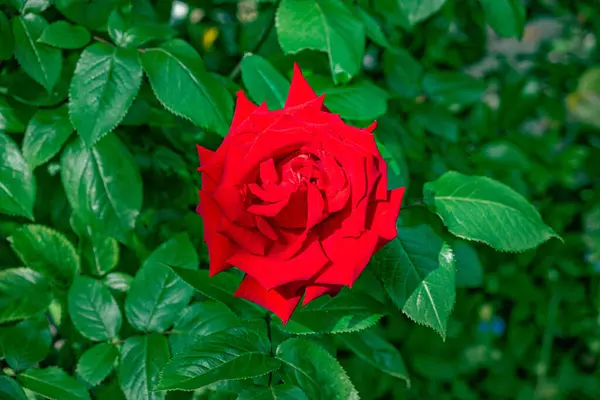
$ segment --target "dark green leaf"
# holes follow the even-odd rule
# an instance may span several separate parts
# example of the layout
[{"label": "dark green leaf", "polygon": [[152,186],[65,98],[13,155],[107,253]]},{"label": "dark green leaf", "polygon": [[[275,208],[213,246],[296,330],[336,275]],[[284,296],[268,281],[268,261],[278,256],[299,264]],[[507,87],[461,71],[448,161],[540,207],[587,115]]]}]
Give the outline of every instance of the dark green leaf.
[{"label": "dark green leaf", "polygon": [[[333,113],[338,114],[343,118],[350,120],[370,121],[382,116],[387,110],[387,104],[388,94],[383,90],[369,81],[362,80],[355,83],[345,86],[330,87],[323,90],[325,97],[324,105]],[[368,108],[364,106],[368,104]]]},{"label": "dark green leaf", "polygon": [[203,270],[193,271],[186,269],[176,268],[171,269],[184,281],[193,288],[205,296],[226,305],[240,317],[246,319],[263,316],[264,312],[256,305],[244,299],[234,297],[233,294],[241,281],[241,277],[225,272],[219,274],[213,277],[209,277],[209,270]]},{"label": "dark green leaf", "polygon": [[68,201],[75,212],[83,222],[99,232],[108,233],[121,241],[124,234],[132,230],[141,207],[142,201],[142,186],[141,177],[137,166],[132,156],[116,135],[110,134],[97,143],[92,149],[87,149],[82,140],[75,141],[64,150],[61,159],[61,177]]},{"label": "dark green leaf", "polygon": [[385,35],[382,31],[379,22],[371,15],[364,10],[359,6],[355,5],[352,10],[355,17],[363,23],[367,37],[377,44],[383,47],[387,48],[391,47]]},{"label": "dark green leaf", "polygon": [[119,356],[119,351],[116,346],[110,343],[101,343],[87,350],[79,359],[76,369],[76,374],[91,385],[95,386],[102,382],[113,370]]},{"label": "dark green leaf", "polygon": [[115,9],[109,17],[108,26],[108,30],[109,34],[113,40],[118,46],[126,48],[134,48],[139,47],[153,40],[168,40],[174,36],[175,31],[166,24],[160,24],[149,20],[145,17],[131,13],[126,15]]},{"label": "dark green leaf", "polygon": [[359,332],[338,336],[338,339],[360,357],[381,371],[400,379],[404,380],[409,387],[410,383],[409,375],[401,355],[396,348],[371,329]]},{"label": "dark green leaf", "polygon": [[51,3],[50,0],[7,0],[9,4],[10,4],[14,7],[20,12],[24,14],[30,12],[35,13],[39,13],[43,11],[49,7]]},{"label": "dark green leaf", "polygon": [[234,325],[239,324],[239,320],[235,314],[227,307],[223,304],[208,300],[203,302],[195,303],[184,309],[179,318],[174,325],[172,333],[169,337],[169,341],[171,348],[173,354],[177,354],[183,350],[199,338],[209,335],[213,333],[225,330]]},{"label": "dark green leaf", "polygon": [[76,380],[70,376],[61,369],[57,367],[49,367],[44,369],[30,369],[18,375],[18,379],[24,387],[40,395],[51,399],[72,400],[89,400],[90,396],[84,384]]},{"label": "dark green leaf", "polygon": [[341,366],[328,352],[311,340],[300,338],[293,338],[282,343],[277,350],[277,357],[282,363],[282,377],[285,383],[299,386],[306,394],[308,398],[316,400],[359,400],[359,395]]},{"label": "dark green leaf", "polygon": [[236,327],[207,336],[191,345],[184,351],[175,355],[163,369],[158,390],[170,390],[174,389],[189,390],[197,389],[221,380],[244,379],[261,376],[280,367],[280,362],[269,355],[270,343],[266,336],[265,323],[261,323],[263,329],[248,325],[241,327]]},{"label": "dark green leaf", "polygon": [[526,12],[524,2],[520,0],[479,0],[484,10],[488,24],[493,28],[495,32],[504,37],[511,37],[522,38],[524,32]]},{"label": "dark green leaf", "polygon": [[484,81],[459,72],[439,71],[427,73],[423,79],[423,89],[425,93],[433,102],[448,106],[455,105],[464,106],[476,102],[482,96],[486,89],[486,84]]},{"label": "dark green leaf", "polygon": [[446,0],[395,0],[400,10],[408,21],[410,25],[414,25],[427,18],[436,12],[445,4]]},{"label": "dark green leaf", "polygon": [[70,221],[71,226],[80,239],[79,244],[79,249],[80,253],[87,262],[91,273],[98,276],[102,276],[116,267],[119,260],[119,246],[117,241],[111,237],[109,237],[88,225],[84,224],[77,215],[72,214]]},{"label": "dark green leaf", "polygon": [[389,243],[376,254],[371,263],[375,273],[382,282],[389,296],[399,309],[416,322],[432,327],[445,339],[446,335],[446,324],[455,301],[455,273],[454,256],[449,246],[426,224],[412,228],[399,228],[397,238]]},{"label": "dark green leaf", "polygon": [[167,340],[165,337],[159,334],[149,334],[151,335],[129,337],[125,342],[121,348],[118,373],[120,386],[127,400],[163,400],[166,394],[152,391],[158,383],[161,372],[169,360],[169,350]]},{"label": "dark green leaf", "polygon": [[469,288],[474,287],[480,287],[483,282],[483,267],[479,259],[476,249],[467,242],[459,239],[458,238],[452,246],[455,254],[456,264],[456,286]]},{"label": "dark green leaf", "polygon": [[169,267],[178,267],[195,271],[199,265],[198,257],[193,245],[186,234],[180,234],[163,244],[148,257],[138,272],[128,292],[125,307],[126,316],[132,326],[141,331],[164,331],[177,319],[178,313],[190,300],[194,291],[174,273]]},{"label": "dark green leaf", "polygon": [[100,139],[115,128],[125,116],[140,88],[142,77],[142,70],[134,50],[117,48],[105,43],[95,43],[84,50],[78,63],[71,83],[69,109],[73,124],[88,147],[92,146]]},{"label": "dark green leaf", "polygon": [[450,142],[455,143],[459,140],[459,125],[460,121],[442,107],[431,105],[429,107],[416,111],[412,114],[413,122],[418,124],[433,134]]},{"label": "dark green leaf", "polygon": [[242,79],[252,100],[259,104],[266,101],[270,109],[283,109],[290,85],[287,79],[282,76],[269,62],[260,56],[256,55],[246,55],[242,61],[241,65]]},{"label": "dark green leaf", "polygon": [[28,399],[25,393],[18,383],[15,380],[3,375],[4,376],[0,376],[0,398],[8,400],[26,400]]},{"label": "dark green leaf", "polygon": [[527,170],[531,165],[529,160],[525,154],[517,147],[511,143],[506,141],[496,141],[488,143],[481,147],[475,156],[473,157],[476,162],[483,163],[487,166],[494,166],[501,170],[508,168],[516,168],[522,170]]},{"label": "dark green leaf", "polygon": [[374,132],[379,149],[384,159],[388,165],[388,188],[393,189],[407,186],[409,182],[409,169],[406,161],[404,148],[401,140],[402,136],[407,136],[407,134],[400,125],[396,124],[394,121],[384,117],[378,121],[378,125]]},{"label": "dark green leaf", "polygon": [[281,46],[285,53],[296,53],[304,49],[308,49],[326,52],[329,57],[331,70],[335,83],[346,83],[359,72],[364,52],[365,42],[365,30],[361,21],[355,18],[345,4],[339,0],[317,0],[310,2],[299,0],[283,0],[277,10],[276,19],[277,35]]},{"label": "dark green leaf", "polygon": [[369,327],[373,325],[383,316],[381,312],[384,306],[369,296],[359,293],[338,295],[332,298],[322,298],[314,301],[305,307],[296,310],[287,324],[278,327],[286,332],[297,334],[340,333],[358,331]]},{"label": "dark green leaf", "polygon": [[245,390],[238,396],[236,400],[308,400],[308,398],[304,392],[299,387],[285,384],[280,384],[282,385],[271,386],[267,388],[254,388]]},{"label": "dark green leaf", "polygon": [[50,93],[60,77],[62,66],[62,60],[61,51],[59,50],[37,42],[37,40],[42,34],[48,25],[47,21],[41,16],[34,14],[28,14],[23,16],[12,18],[12,27],[15,43],[14,53],[16,58],[21,66],[29,76],[39,83]]},{"label": "dark green leaf", "polygon": [[37,112],[29,122],[23,141],[23,155],[28,164],[33,168],[45,163],[58,153],[73,131],[74,130],[69,119],[68,110],[65,105],[55,109],[44,109]]},{"label": "dark green leaf", "polygon": [[14,326],[0,330],[0,347],[3,351],[4,357],[9,366],[16,371],[21,371],[34,366],[39,362],[46,358],[51,348],[52,340],[48,321],[45,317],[41,316],[40,317],[26,320],[21,322]]},{"label": "dark green leaf", "polygon": [[402,97],[413,99],[420,95],[420,85],[423,72],[423,68],[419,62],[415,59],[406,50],[397,48],[386,49],[383,55],[383,65],[386,83],[392,92]]},{"label": "dark green leaf", "polygon": [[68,293],[68,307],[69,313],[74,325],[84,337],[94,341],[102,341],[114,338],[118,335],[122,322],[122,318],[120,310],[115,300],[107,287],[95,279],[83,276],[79,276],[75,280]]},{"label": "dark green leaf", "polygon": [[0,10],[0,37],[2,37],[2,41],[0,41],[0,61],[4,60],[8,60],[12,58],[14,46],[14,40],[12,32],[11,26],[5,14]]},{"label": "dark green leaf", "polygon": [[159,101],[170,111],[179,116],[188,119],[198,125],[215,131],[224,136],[228,130],[233,108],[233,102],[225,87],[218,84],[205,69],[202,60],[196,51],[187,43],[179,39],[174,39],[156,48],[147,49],[140,56],[144,70]]},{"label": "dark green leaf", "polygon": [[28,107],[23,106],[4,98],[0,97],[0,130],[7,132],[21,133],[25,131],[27,120],[30,115]]},{"label": "dark green leaf", "polygon": [[25,225],[14,233],[9,239],[13,249],[27,267],[41,273],[51,280],[62,285],[69,285],[79,270],[79,258],[73,246],[67,238],[62,234],[50,228],[39,225]]},{"label": "dark green leaf", "polygon": [[30,168],[23,158],[16,144],[6,135],[0,132],[0,181],[2,184],[0,187],[0,212],[12,215],[18,215],[34,220],[33,207],[35,199],[36,187],[34,177]]},{"label": "dark green leaf", "polygon": [[45,311],[49,307],[52,297],[48,281],[40,274],[28,268],[13,268],[0,271],[0,323],[8,322],[31,317],[39,314]]},{"label": "dark green leaf", "polygon": [[37,42],[42,43],[63,49],[78,49],[88,44],[91,39],[91,34],[85,27],[71,24],[65,21],[57,21],[46,27]]},{"label": "dark green leaf", "polygon": [[450,232],[461,238],[483,242],[501,251],[513,251],[518,252],[533,248],[553,237],[558,237],[556,233],[544,223],[536,209],[522,196],[510,188],[501,183],[486,177],[468,176],[452,171],[435,180],[424,185],[424,196],[431,211],[438,214]]},{"label": "dark green leaf", "polygon": [[126,4],[126,0],[54,0],[55,7],[64,15],[69,19],[92,30],[100,30],[105,27],[107,21],[113,9],[120,5]]}]

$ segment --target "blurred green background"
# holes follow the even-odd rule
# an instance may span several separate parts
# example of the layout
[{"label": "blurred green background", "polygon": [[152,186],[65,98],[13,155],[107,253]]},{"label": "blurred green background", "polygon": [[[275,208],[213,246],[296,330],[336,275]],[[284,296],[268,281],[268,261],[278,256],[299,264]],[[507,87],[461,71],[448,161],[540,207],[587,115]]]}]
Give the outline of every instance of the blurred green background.
[{"label": "blurred green background", "polygon": [[[423,4],[441,4],[435,12],[407,21],[398,10],[404,0],[346,0],[366,13],[368,40],[359,75],[351,81],[353,90],[335,92],[327,53],[306,51],[293,55],[282,53],[274,26],[275,1],[153,1],[156,14],[169,21],[199,51],[208,70],[214,72],[230,90],[247,89],[252,77],[245,77],[238,61],[247,52],[259,54],[288,79],[293,61],[297,61],[316,90],[330,93],[325,105],[357,125],[366,127],[374,113],[380,125],[375,134],[392,171],[391,181],[396,186],[409,186],[401,219],[403,225],[430,224],[453,245],[457,259],[457,298],[445,342],[431,329],[417,325],[399,313],[385,318],[377,329],[400,349],[410,375],[410,388],[401,380],[384,374],[343,348],[331,347],[364,399],[600,399],[600,185],[600,56],[597,37],[600,33],[600,0],[576,0],[488,0],[423,0]],[[136,227],[139,240],[151,249],[182,231],[187,231],[206,263],[207,255],[203,246],[201,219],[194,213],[198,187],[196,142],[215,149],[222,137],[201,130],[161,108],[146,81],[118,131],[140,167],[144,183],[144,206]],[[551,240],[535,250],[519,254],[503,254],[479,244],[466,242],[447,236],[438,218],[422,207],[422,186],[449,170],[495,178],[524,195],[538,208],[543,218],[565,241]],[[37,171],[36,221],[73,236],[69,222],[69,207],[57,173],[57,159]],[[13,63],[0,73],[0,94],[11,100],[35,95],[32,81]],[[0,125],[17,124],[22,115],[32,115],[23,104],[11,109],[0,96]],[[120,270],[134,275],[139,263],[133,250],[124,248],[119,263]],[[76,350],[64,348],[48,362],[71,368],[74,364]],[[20,263],[3,239],[0,243],[1,269]],[[20,225],[12,218],[0,220],[0,236],[7,237]],[[65,57],[65,74],[72,73],[78,54]],[[367,271],[357,285],[372,286],[373,276]],[[207,392],[200,398],[228,398],[229,393]],[[191,393],[170,393],[167,398],[190,398]],[[50,21],[59,13],[50,8],[47,16]],[[332,337],[322,337],[324,345],[333,343]],[[112,381],[103,398],[111,398]]]}]

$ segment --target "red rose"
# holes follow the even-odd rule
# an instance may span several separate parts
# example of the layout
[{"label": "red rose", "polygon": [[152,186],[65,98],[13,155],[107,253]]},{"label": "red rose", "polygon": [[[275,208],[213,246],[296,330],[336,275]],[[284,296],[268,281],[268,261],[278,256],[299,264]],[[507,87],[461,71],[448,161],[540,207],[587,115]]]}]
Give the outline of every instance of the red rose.
[{"label": "red rose", "polygon": [[332,114],[323,106],[324,95],[317,97],[296,65],[285,109],[269,111],[264,103],[258,108],[239,91],[235,112],[229,133],[217,151],[213,152],[198,146],[202,177],[202,187],[198,211],[204,220],[204,236],[209,251],[211,276],[234,266],[247,273],[235,294],[273,311],[285,324],[303,295],[303,305],[324,294],[335,295],[344,286],[352,286],[375,252],[396,236],[396,223],[405,188],[387,191],[386,165],[379,152],[372,133],[376,124],[362,130],[345,124],[338,115]]}]

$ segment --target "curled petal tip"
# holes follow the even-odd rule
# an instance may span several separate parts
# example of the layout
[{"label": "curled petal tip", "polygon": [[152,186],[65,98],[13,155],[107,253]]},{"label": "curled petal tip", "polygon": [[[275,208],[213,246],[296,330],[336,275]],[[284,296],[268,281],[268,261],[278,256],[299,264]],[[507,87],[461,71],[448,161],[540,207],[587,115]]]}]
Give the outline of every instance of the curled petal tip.
[{"label": "curled petal tip", "polygon": [[294,65],[292,80],[289,91],[287,101],[286,99],[285,108],[292,107],[308,102],[317,98],[317,96],[313,89],[310,86],[303,75],[301,69],[296,62]]},{"label": "curled petal tip", "polygon": [[368,126],[365,130],[370,133],[373,133],[376,128],[378,124],[377,121],[373,121],[373,123]]}]

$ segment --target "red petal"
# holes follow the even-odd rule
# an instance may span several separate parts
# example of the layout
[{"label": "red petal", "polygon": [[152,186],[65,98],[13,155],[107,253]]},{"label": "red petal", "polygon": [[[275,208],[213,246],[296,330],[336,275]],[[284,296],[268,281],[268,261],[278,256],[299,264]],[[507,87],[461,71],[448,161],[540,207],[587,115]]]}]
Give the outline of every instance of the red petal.
[{"label": "red petal", "polygon": [[372,221],[370,229],[380,237],[389,241],[393,239],[397,236],[397,231],[396,224],[400,210],[403,197],[406,188],[404,187],[389,191],[388,200],[384,201],[378,201],[371,212],[372,212]]},{"label": "red petal", "polygon": [[287,108],[296,106],[317,98],[317,96],[304,77],[298,65],[295,62],[294,67],[292,81],[286,102],[284,108]]},{"label": "red petal", "polygon": [[215,153],[214,152],[203,147],[199,145],[197,145],[198,156],[199,158],[199,162],[201,166],[207,164],[213,157]]},{"label": "red petal", "polygon": [[208,248],[210,263],[209,269],[211,276],[231,267],[226,262],[233,252],[233,246],[227,238],[216,231],[218,220],[221,214],[216,204],[209,194],[203,191],[199,191],[200,201],[198,208],[198,213],[203,216],[204,228],[204,238]]},{"label": "red petal", "polygon": [[366,128],[364,129],[368,132],[371,133],[376,129],[377,125],[377,121],[373,121],[373,123]]},{"label": "red petal", "polygon": [[237,252],[227,261],[254,278],[267,290],[293,282],[310,280],[316,274],[329,262],[320,244],[317,240],[312,240],[303,251],[300,252],[297,256],[286,261],[270,257],[258,256],[245,252]]},{"label": "red petal", "polygon": [[285,325],[288,321],[299,302],[303,292],[297,290],[293,291],[286,288],[275,289],[267,291],[258,281],[247,275],[246,275],[234,295],[237,297],[251,301],[267,309],[275,314],[281,319]]},{"label": "red petal", "polygon": [[317,298],[327,294],[328,295],[333,296],[337,294],[341,290],[342,286],[336,285],[311,285],[306,287],[303,299],[302,305],[304,306]]},{"label": "red petal", "polygon": [[270,239],[274,241],[278,240],[278,235],[270,224],[266,219],[266,218],[260,216],[256,216],[255,218],[257,223],[257,227],[261,233]]},{"label": "red petal", "polygon": [[229,219],[224,216],[222,216],[217,227],[217,231],[227,237],[236,244],[247,251],[261,256],[265,254],[266,248],[268,244],[267,238],[254,228],[248,228],[232,223]]},{"label": "red petal", "polygon": [[340,235],[331,235],[322,242],[325,251],[332,264],[325,269],[315,280],[315,284],[346,285],[351,287],[369,262],[376,249],[378,242],[378,236],[370,231],[366,231],[363,235],[357,238],[349,237],[343,237]]},{"label": "red petal", "polygon": [[238,127],[243,121],[247,119],[249,115],[253,113],[258,107],[248,99],[243,91],[237,91],[237,99],[233,118],[230,130],[230,133]]},{"label": "red petal", "polygon": [[279,176],[275,167],[274,159],[270,158],[269,159],[261,163],[259,168],[260,172],[260,178],[263,185],[270,184],[275,184],[279,183]]}]

